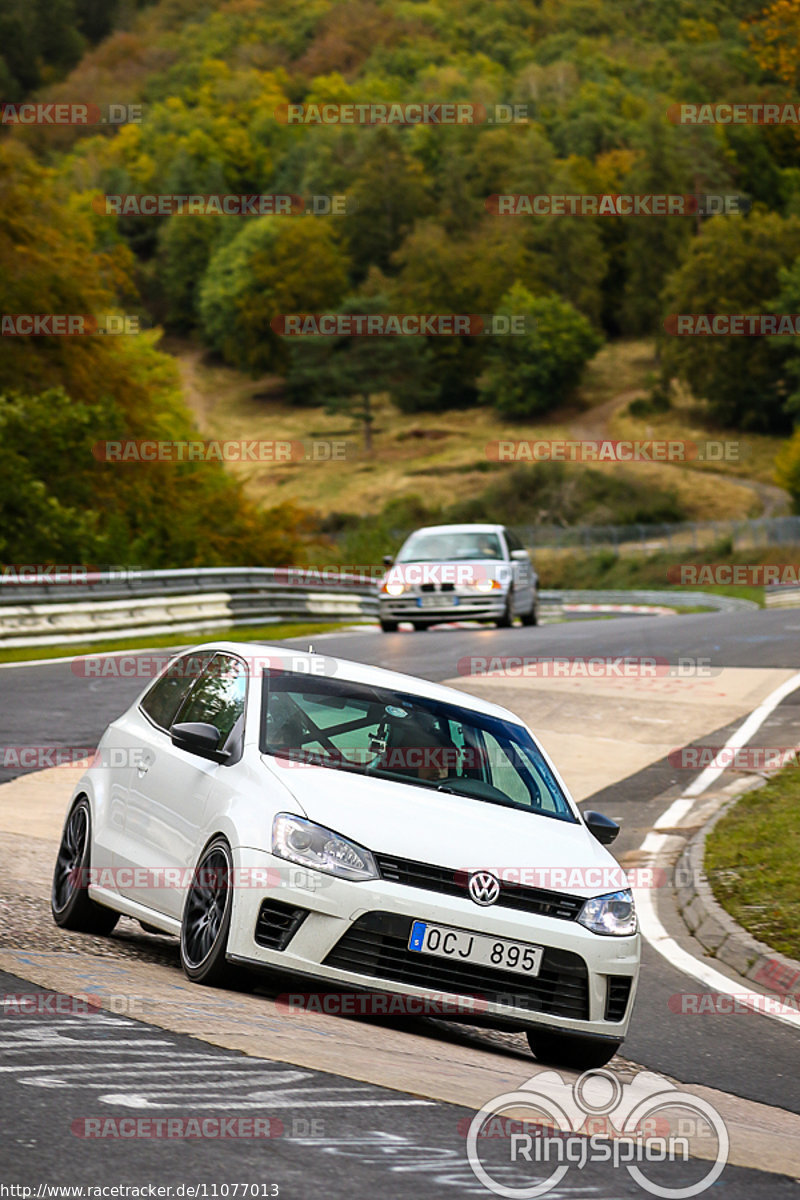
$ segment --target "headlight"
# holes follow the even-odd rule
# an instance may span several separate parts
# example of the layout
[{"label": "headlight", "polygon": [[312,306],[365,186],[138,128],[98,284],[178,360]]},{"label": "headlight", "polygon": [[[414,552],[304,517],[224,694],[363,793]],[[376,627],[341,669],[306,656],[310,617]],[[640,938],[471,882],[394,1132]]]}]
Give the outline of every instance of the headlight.
[{"label": "headlight", "polygon": [[362,880],[379,878],[377,868],[371,853],[328,829],[296,816],[283,813],[274,818],[272,833],[272,853],[295,863],[350,880]]},{"label": "headlight", "polygon": [[502,585],[498,579],[479,579],[473,582],[472,587],[479,592],[487,593],[496,590],[502,590]]},{"label": "headlight", "polygon": [[401,596],[406,590],[406,585],[399,582],[387,582],[382,585],[381,592],[393,597]]},{"label": "headlight", "polygon": [[637,929],[637,921],[632,893],[628,888],[606,895],[586,900],[577,921],[593,932],[604,935],[625,936],[633,935]]}]

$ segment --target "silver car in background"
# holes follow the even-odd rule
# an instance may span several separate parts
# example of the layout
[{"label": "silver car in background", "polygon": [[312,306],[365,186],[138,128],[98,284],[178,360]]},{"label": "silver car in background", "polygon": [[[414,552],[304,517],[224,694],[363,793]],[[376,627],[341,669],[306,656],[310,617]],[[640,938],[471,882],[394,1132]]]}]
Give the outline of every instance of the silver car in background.
[{"label": "silver car in background", "polygon": [[418,630],[437,623],[456,620],[490,621],[501,627],[509,627],[517,616],[525,626],[537,624],[538,578],[529,554],[515,534],[505,526],[493,524],[453,524],[422,527],[408,537],[395,558],[385,557],[386,573],[378,585],[380,626],[384,632],[395,632],[400,622],[409,622]]}]

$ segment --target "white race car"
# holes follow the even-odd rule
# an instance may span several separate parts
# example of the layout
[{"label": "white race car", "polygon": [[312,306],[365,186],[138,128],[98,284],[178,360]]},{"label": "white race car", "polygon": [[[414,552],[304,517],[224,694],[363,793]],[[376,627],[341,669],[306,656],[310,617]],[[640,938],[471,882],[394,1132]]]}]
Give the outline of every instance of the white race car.
[{"label": "white race car", "polygon": [[601,814],[581,812],[530,731],[511,712],[451,689],[371,666],[259,644],[218,643],[180,654],[103,736],[95,761],[79,781],[70,802],[52,884],[52,911],[57,924],[69,929],[109,934],[123,912],[152,930],[179,935],[182,968],[197,983],[226,985],[256,970],[294,972],[326,987],[420,998],[446,997],[456,1019],[526,1030],[533,1053],[544,1062],[589,1068],[607,1061],[625,1037],[641,959],[636,915],[625,875],[602,843],[612,841],[619,828]]}]

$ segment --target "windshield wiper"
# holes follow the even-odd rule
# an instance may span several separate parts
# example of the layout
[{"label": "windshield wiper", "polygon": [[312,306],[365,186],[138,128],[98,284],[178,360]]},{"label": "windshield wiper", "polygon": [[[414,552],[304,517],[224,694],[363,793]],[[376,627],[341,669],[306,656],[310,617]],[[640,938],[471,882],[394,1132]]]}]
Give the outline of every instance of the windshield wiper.
[{"label": "windshield wiper", "polygon": [[454,787],[447,783],[443,783],[437,786],[436,790],[466,798],[477,799],[483,802],[505,807],[509,807],[521,811],[526,811],[522,806],[510,799],[502,799],[496,796],[489,796],[483,793],[476,791],[465,791]]}]

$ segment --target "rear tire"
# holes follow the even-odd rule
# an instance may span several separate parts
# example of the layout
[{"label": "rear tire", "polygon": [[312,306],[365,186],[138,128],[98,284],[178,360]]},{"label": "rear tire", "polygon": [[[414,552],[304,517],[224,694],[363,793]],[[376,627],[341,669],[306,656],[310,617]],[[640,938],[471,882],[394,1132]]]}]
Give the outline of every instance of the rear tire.
[{"label": "rear tire", "polygon": [[602,1067],[610,1061],[621,1045],[620,1041],[608,1041],[575,1034],[568,1034],[542,1029],[527,1031],[529,1046],[537,1061],[551,1066],[582,1070],[587,1070]]},{"label": "rear tire", "polygon": [[521,621],[523,626],[536,626],[538,623],[537,601],[535,599],[529,612],[521,616]]},{"label": "rear tire", "polygon": [[429,628],[429,624],[426,622],[412,622],[413,628],[417,631],[425,631]]},{"label": "rear tire", "polygon": [[121,914],[90,899],[88,893],[88,884],[90,876],[91,816],[88,799],[82,796],[71,810],[65,823],[53,876],[51,892],[51,910],[55,923],[60,927],[73,931],[99,935],[109,935],[117,923]]}]

